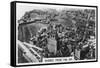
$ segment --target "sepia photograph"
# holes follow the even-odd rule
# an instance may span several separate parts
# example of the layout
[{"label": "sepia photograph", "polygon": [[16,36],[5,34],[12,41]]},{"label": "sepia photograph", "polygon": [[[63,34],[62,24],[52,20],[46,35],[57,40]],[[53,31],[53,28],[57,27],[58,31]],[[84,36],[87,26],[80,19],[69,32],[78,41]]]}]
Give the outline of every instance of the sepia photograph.
[{"label": "sepia photograph", "polygon": [[97,37],[97,30],[96,26],[97,22],[96,20],[97,15],[96,11],[96,7],[80,6],[62,5],[47,4],[35,3],[16,3],[16,43],[16,64],[19,65],[24,65],[33,64],[33,65],[37,64],[41,64],[60,63],[72,62],[91,61],[96,61],[97,59],[97,43],[96,45]]}]

